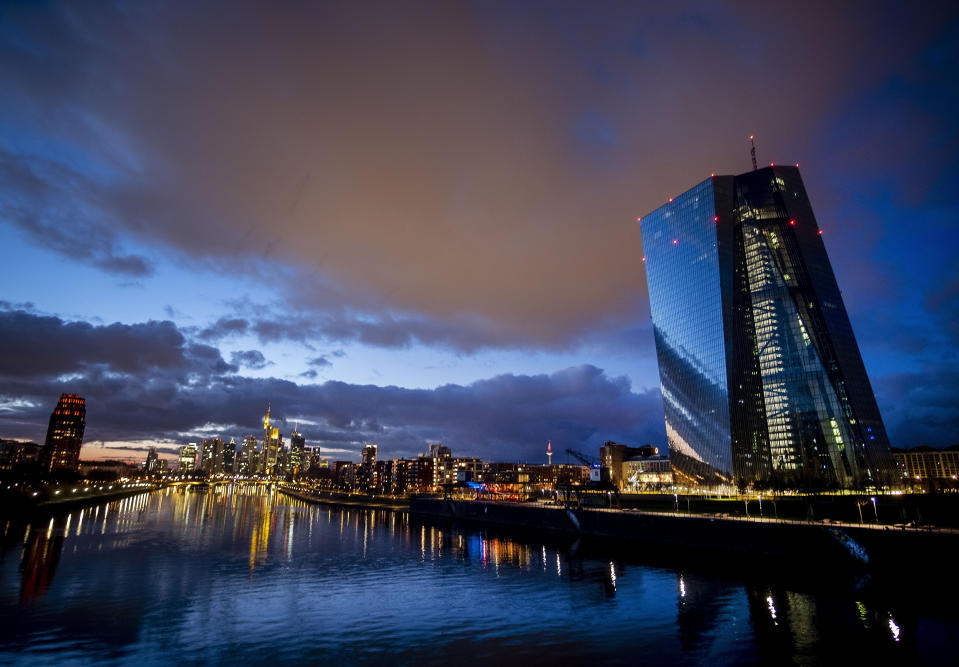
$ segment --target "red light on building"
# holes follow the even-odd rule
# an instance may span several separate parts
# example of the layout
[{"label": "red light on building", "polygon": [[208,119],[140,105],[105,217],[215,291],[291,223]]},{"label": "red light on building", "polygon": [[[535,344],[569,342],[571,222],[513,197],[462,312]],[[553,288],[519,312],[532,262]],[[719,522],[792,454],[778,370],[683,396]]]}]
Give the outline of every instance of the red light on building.
[{"label": "red light on building", "polygon": [[639,217],[635,220],[638,222],[641,222],[641,217]]},{"label": "red light on building", "polygon": [[644,255],[642,258],[643,263],[644,262],[646,261],[646,257]]},{"label": "red light on building", "polygon": [[715,177],[715,173],[711,173],[710,176],[711,177]]},{"label": "red light on building", "polygon": [[797,168],[799,168],[799,163],[796,163],[795,166]]},{"label": "red light on building", "polygon": [[674,245],[678,244],[678,239],[673,239],[672,244]]},{"label": "red light on building", "polygon": [[671,203],[673,200],[673,198],[668,198],[670,199],[667,201]]},{"label": "red light on building", "polygon": [[822,230],[818,230],[817,234],[818,233],[820,235],[822,235]]},{"label": "red light on building", "polygon": [[718,222],[719,221],[718,216],[714,216],[714,222]]},{"label": "red light on building", "polygon": [[793,219],[792,218],[789,222],[789,223],[791,226],[795,226],[796,224],[795,220]]},{"label": "red light on building", "polygon": [[774,167],[774,163],[770,163],[769,167],[770,165],[770,167]]}]

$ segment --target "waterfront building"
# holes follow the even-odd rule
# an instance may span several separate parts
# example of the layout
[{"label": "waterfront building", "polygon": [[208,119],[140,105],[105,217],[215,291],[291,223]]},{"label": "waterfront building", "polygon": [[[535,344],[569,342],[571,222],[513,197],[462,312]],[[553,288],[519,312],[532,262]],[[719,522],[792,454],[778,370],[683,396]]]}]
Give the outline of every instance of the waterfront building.
[{"label": "waterfront building", "polygon": [[200,452],[201,458],[199,467],[209,474],[216,474],[221,472],[223,468],[223,456],[224,442],[218,437],[205,439],[204,438]]},{"label": "waterfront building", "polygon": [[229,443],[224,444],[222,458],[222,466],[221,470],[224,474],[231,475],[235,474],[236,470],[236,463],[237,445],[234,438],[231,438]]},{"label": "waterfront building", "polygon": [[243,440],[237,462],[237,470],[238,474],[246,476],[255,474],[258,469],[257,460],[257,440],[255,436],[250,435],[245,437]]},{"label": "waterfront building", "polygon": [[669,451],[677,481],[689,485],[796,488],[857,487],[895,483],[896,475],[887,436],[820,233],[797,167],[772,166],[739,175],[711,177],[640,219],[651,312],[660,373]]},{"label": "waterfront building", "polygon": [[22,466],[30,466],[36,463],[41,451],[40,445],[36,443],[2,439],[0,442],[0,472],[7,472]]},{"label": "waterfront building", "polygon": [[893,448],[893,454],[902,478],[912,484],[928,480],[945,480],[956,481],[959,476],[959,444],[943,449],[937,449],[926,446],[917,446],[907,450]]},{"label": "waterfront building", "polygon": [[85,428],[85,400],[78,395],[63,393],[60,398],[56,407],[50,417],[45,443],[41,455],[41,463],[45,472],[63,471],[76,472],[78,468],[79,456]]},{"label": "waterfront building", "polygon": [[298,424],[295,424],[294,429],[290,436],[290,473],[296,475],[306,470],[309,466],[305,443],[305,439],[298,431]]},{"label": "waterfront building", "polygon": [[157,449],[155,446],[149,448],[144,467],[144,472],[147,476],[158,472],[159,465],[158,464],[159,458]]},{"label": "waterfront building", "polygon": [[390,462],[388,470],[389,480],[389,492],[396,494],[401,494],[406,492],[408,488],[408,477],[409,461],[405,459],[393,458]]},{"label": "waterfront building", "polygon": [[652,445],[633,447],[608,441],[600,449],[601,468],[608,470],[609,481],[619,489],[636,491],[664,485],[672,482],[671,464],[668,457],[659,455],[659,449]]},{"label": "waterfront building", "polygon": [[191,443],[180,448],[179,454],[177,471],[180,473],[192,473],[196,469],[198,456],[198,447],[196,443]]}]

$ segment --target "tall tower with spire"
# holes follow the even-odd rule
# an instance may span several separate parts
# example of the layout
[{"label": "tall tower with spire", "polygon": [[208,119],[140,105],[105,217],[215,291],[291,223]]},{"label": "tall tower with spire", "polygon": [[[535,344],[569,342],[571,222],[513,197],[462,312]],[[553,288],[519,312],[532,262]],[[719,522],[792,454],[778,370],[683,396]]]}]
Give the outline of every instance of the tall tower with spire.
[{"label": "tall tower with spire", "polygon": [[261,473],[268,476],[274,474],[276,468],[279,438],[279,429],[271,425],[271,404],[268,402],[268,407],[263,420],[264,426],[264,436],[261,460]]}]

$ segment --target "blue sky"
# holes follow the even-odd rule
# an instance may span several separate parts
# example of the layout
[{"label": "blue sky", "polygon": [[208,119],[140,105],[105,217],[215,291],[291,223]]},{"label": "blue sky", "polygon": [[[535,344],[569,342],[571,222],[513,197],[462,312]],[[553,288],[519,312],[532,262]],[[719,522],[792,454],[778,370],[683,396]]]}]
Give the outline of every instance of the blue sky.
[{"label": "blue sky", "polygon": [[379,441],[382,455],[411,455],[440,440],[459,454],[518,460],[541,460],[546,442],[591,451],[605,440],[666,444],[636,218],[713,173],[739,173],[749,168],[747,135],[756,134],[761,162],[799,163],[894,446],[955,444],[959,294],[956,176],[959,22],[950,3],[924,3],[919,9],[871,3],[791,8],[733,3],[687,3],[662,7],[607,3],[296,3],[266,10],[253,3],[111,3],[80,7],[51,3],[3,5],[0,14],[0,238],[6,251],[0,270],[0,436],[40,439],[60,391],[80,392],[89,401],[86,456],[131,455],[156,442],[171,449],[196,436],[253,434],[268,400],[288,431],[297,419],[309,441],[354,459],[364,441]]}]

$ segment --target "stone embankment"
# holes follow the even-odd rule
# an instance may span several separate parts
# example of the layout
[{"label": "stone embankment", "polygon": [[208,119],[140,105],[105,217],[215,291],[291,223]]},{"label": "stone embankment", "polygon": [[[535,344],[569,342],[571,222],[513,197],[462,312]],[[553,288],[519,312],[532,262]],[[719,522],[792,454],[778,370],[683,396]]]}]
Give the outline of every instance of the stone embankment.
[{"label": "stone embankment", "polygon": [[959,546],[959,531],[918,529],[893,526],[736,517],[708,516],[678,513],[599,509],[567,509],[560,506],[538,504],[462,501],[435,498],[413,497],[410,504],[410,512],[416,515],[530,530],[544,530],[597,540],[672,548],[703,553],[719,553],[748,560],[801,560],[805,562],[826,564],[837,562],[896,567],[915,560],[919,553],[926,564],[951,559]]}]

